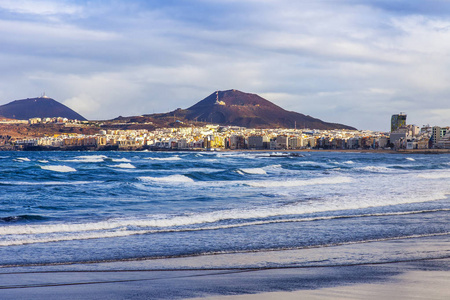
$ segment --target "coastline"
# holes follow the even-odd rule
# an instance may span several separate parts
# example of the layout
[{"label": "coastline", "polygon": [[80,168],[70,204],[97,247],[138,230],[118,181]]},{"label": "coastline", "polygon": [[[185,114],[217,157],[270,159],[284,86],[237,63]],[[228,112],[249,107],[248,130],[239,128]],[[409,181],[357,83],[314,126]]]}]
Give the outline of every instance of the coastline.
[{"label": "coastline", "polygon": [[25,149],[4,149],[0,147],[0,151],[23,152],[45,152],[60,151],[67,152],[71,151],[84,152],[107,152],[111,151],[124,152],[146,152],[144,151],[153,152],[211,152],[216,153],[225,152],[251,152],[256,153],[279,152],[285,153],[289,152],[296,153],[307,153],[311,152],[318,153],[325,152],[348,153],[369,153],[392,154],[450,154],[450,149],[400,149],[396,150],[388,149],[219,149],[207,149],[203,148],[183,149],[172,149],[156,148],[152,149],[147,147],[139,148],[129,148],[107,147],[101,148],[83,147],[79,147],[62,148],[46,147],[36,147]]}]

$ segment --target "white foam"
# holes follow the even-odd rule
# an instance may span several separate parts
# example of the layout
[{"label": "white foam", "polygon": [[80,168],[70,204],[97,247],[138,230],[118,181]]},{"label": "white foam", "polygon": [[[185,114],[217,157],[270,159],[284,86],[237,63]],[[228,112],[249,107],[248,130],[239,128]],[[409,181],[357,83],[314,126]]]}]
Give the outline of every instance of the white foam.
[{"label": "white foam", "polygon": [[47,163],[50,161],[46,160],[38,160],[38,162],[43,163]]},{"label": "white foam", "polygon": [[112,165],[109,167],[113,167],[125,169],[132,169],[136,168],[135,166],[129,163],[120,163],[122,164]]},{"label": "white foam", "polygon": [[291,215],[300,213],[309,213],[324,210],[324,205],[316,206],[297,205],[274,208],[239,209],[235,209],[177,216],[164,215],[158,216],[149,216],[145,219],[111,219],[107,221],[84,223],[40,225],[5,226],[0,228],[0,234],[6,238],[0,241],[0,246],[6,246],[37,243],[63,241],[83,239],[116,237],[140,234],[179,231],[193,231],[212,230],[277,223],[296,222],[304,222],[342,218],[354,218],[388,216],[392,216],[425,213],[450,210],[446,209],[379,213],[368,214],[323,216],[302,218],[287,218],[241,222],[233,224],[227,224],[187,228],[178,228],[176,227],[203,224],[211,224],[226,220],[243,220]]},{"label": "white foam", "polygon": [[349,183],[353,181],[351,178],[347,177],[338,176],[336,177],[328,177],[311,179],[301,180],[292,180],[282,181],[276,180],[254,181],[250,181],[243,183],[253,187],[295,187],[315,185],[341,184]]},{"label": "white foam", "polygon": [[266,169],[281,169],[282,167],[282,165],[278,164],[274,165],[269,165],[263,168]]},{"label": "white foam", "polygon": [[171,157],[161,157],[163,158],[155,157],[150,157],[145,159],[147,159],[157,161],[175,161],[183,159],[178,156],[173,156]]},{"label": "white foam", "polygon": [[9,185],[79,185],[88,184],[99,183],[103,183],[103,181],[72,181],[68,182],[68,181],[63,182],[55,181],[48,181],[42,182],[36,181],[32,182],[20,181],[0,181],[0,184]]},{"label": "white foam", "polygon": [[382,166],[365,166],[367,167],[355,168],[358,170],[366,171],[370,172],[379,173],[393,172],[395,170]]},{"label": "white foam", "polygon": [[220,169],[206,168],[189,168],[187,169],[183,169],[183,172],[189,173],[193,172],[210,173],[216,173],[225,171],[224,169]]},{"label": "white foam", "polygon": [[[250,222],[247,223],[231,225],[206,227],[202,228],[170,230],[141,230],[137,231],[119,230],[104,232],[95,232],[77,233],[58,235],[59,234],[42,237],[38,237],[34,236],[22,238],[14,238],[4,241],[0,241],[0,246],[14,246],[41,243],[45,243],[67,241],[82,240],[106,238],[113,238],[134,235],[140,235],[153,233],[178,232],[212,230],[224,229],[247,226],[260,225],[271,223],[278,223],[276,222]],[[380,241],[384,241],[401,239],[418,238],[449,235],[450,232],[441,232],[439,233],[435,233],[411,235],[396,237],[392,237],[359,241],[354,241],[339,243],[340,244],[333,243],[328,246],[347,245]],[[236,253],[235,251],[227,252],[221,251],[219,252],[209,252],[212,253],[218,253],[222,254],[229,253]],[[296,222],[294,219],[292,222]]]},{"label": "white foam", "polygon": [[132,161],[126,158],[121,158],[119,159],[112,159],[113,162],[130,162]]},{"label": "white foam", "polygon": [[149,176],[138,177],[140,180],[148,182],[170,183],[192,183],[195,181],[194,180],[186,176],[182,175],[169,175],[171,176],[161,177],[147,177]]},{"label": "white foam", "polygon": [[246,158],[253,159],[258,158],[261,154],[250,153],[246,152],[234,152],[236,153],[230,152],[226,152],[228,153],[221,153],[217,154],[217,157],[220,158]]},{"label": "white foam", "polygon": [[83,156],[78,156],[73,159],[65,160],[63,161],[72,162],[91,163],[103,162],[106,157],[107,159],[107,156],[103,155],[87,155]]},{"label": "white foam", "polygon": [[15,161],[22,162],[26,162],[24,161],[29,162],[30,160],[30,159],[25,157],[18,157],[20,158],[16,158]]},{"label": "white foam", "polygon": [[[265,170],[261,168],[242,168],[238,170],[246,174],[257,175],[265,175],[267,174]],[[241,173],[240,173],[241,175],[243,174]]]},{"label": "white foam", "polygon": [[414,158],[408,157],[405,159],[411,161],[416,161]]},{"label": "white foam", "polygon": [[321,162],[311,161],[300,161],[292,163],[293,165],[310,166],[316,166],[326,168],[330,168],[331,166],[329,164]]},{"label": "white foam", "polygon": [[41,169],[58,172],[76,172],[77,170],[71,167],[64,165],[53,165],[51,166],[41,166],[40,165]]},{"label": "white foam", "polygon": [[432,172],[434,173],[429,173],[419,174],[418,176],[419,178],[434,179],[445,179],[450,178],[450,172]]}]

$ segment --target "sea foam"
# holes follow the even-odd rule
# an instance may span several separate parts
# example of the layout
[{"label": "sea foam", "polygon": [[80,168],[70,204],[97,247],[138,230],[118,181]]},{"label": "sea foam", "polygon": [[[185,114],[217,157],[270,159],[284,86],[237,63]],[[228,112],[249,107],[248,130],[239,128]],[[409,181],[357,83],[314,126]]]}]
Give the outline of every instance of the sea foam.
[{"label": "sea foam", "polygon": [[89,163],[93,163],[102,162],[108,157],[104,155],[86,155],[84,156],[78,156],[73,159],[65,160],[65,161],[70,162],[74,162]]},{"label": "sea foam", "polygon": [[256,175],[265,175],[267,174],[265,170],[261,168],[242,168],[237,171],[240,171],[241,173],[241,175],[243,175],[242,173]]},{"label": "sea foam", "polygon": [[135,166],[130,163],[120,163],[122,164],[112,165],[109,167],[113,167],[125,169],[132,169],[136,168]]},{"label": "sea foam", "polygon": [[41,169],[58,172],[76,172],[77,170],[71,167],[64,165],[53,165],[51,166],[41,166],[40,165]]},{"label": "sea foam", "polygon": [[121,158],[119,159],[112,159],[113,162],[130,162],[132,161],[126,158]]},{"label": "sea foam", "polygon": [[175,161],[183,159],[178,156],[173,156],[171,157],[160,157],[162,158],[154,157],[145,158],[147,159],[155,161]]},{"label": "sea foam", "polygon": [[243,184],[248,185],[254,187],[297,187],[315,185],[343,184],[352,182],[352,179],[348,177],[336,176],[338,177],[329,177],[319,178],[300,180],[292,180],[282,181],[276,180],[254,181],[248,181]]},{"label": "sea foam", "polygon": [[16,160],[14,161],[23,162],[29,162],[30,160],[29,158],[25,157],[19,157],[13,160]]},{"label": "sea foam", "polygon": [[184,175],[169,175],[171,176],[159,177],[151,177],[147,176],[139,177],[140,180],[146,182],[150,182],[169,183],[192,183],[195,181],[194,180]]}]

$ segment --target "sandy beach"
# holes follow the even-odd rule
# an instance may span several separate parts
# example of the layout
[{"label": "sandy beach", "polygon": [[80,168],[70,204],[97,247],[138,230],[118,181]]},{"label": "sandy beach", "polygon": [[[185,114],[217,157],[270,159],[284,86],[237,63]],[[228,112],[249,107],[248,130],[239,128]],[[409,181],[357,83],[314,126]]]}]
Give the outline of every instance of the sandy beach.
[{"label": "sandy beach", "polygon": [[49,268],[40,271],[12,268],[0,275],[0,299],[181,299],[215,299],[219,300],[236,299],[245,300],[268,299],[450,299],[450,274],[448,270],[450,266],[450,258],[436,260],[402,263],[340,267],[256,270],[148,271],[53,271]]},{"label": "sandy beach", "polygon": [[[275,299],[450,299],[450,261],[448,244],[450,236],[446,235],[381,241],[317,248],[308,248],[288,250],[221,254],[171,258],[51,265],[5,266],[0,269],[0,299],[194,299],[237,300]],[[432,258],[421,253],[434,253]],[[408,255],[409,259],[403,259],[404,255]]]}]

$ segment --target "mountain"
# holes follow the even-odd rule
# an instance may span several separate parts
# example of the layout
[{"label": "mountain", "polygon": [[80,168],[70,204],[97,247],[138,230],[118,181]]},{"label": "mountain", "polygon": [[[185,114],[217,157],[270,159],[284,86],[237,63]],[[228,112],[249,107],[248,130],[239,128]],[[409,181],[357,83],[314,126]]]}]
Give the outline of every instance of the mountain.
[{"label": "mountain", "polygon": [[209,122],[222,125],[227,125],[240,126],[250,128],[291,128],[330,129],[347,129],[354,130],[355,128],[346,125],[326,122],[316,118],[292,111],[288,111],[255,94],[246,93],[236,90],[228,90],[213,93],[204,99],[192,106],[184,110],[179,109],[169,114],[192,121]]},{"label": "mountain", "polygon": [[44,96],[43,97],[31,98],[13,101],[7,104],[0,106],[0,116],[16,119],[22,120],[26,120],[37,117],[41,118],[50,117],[48,118],[57,117],[61,117],[71,119],[83,120],[87,120],[82,116],[66,106],[51,98]]}]

